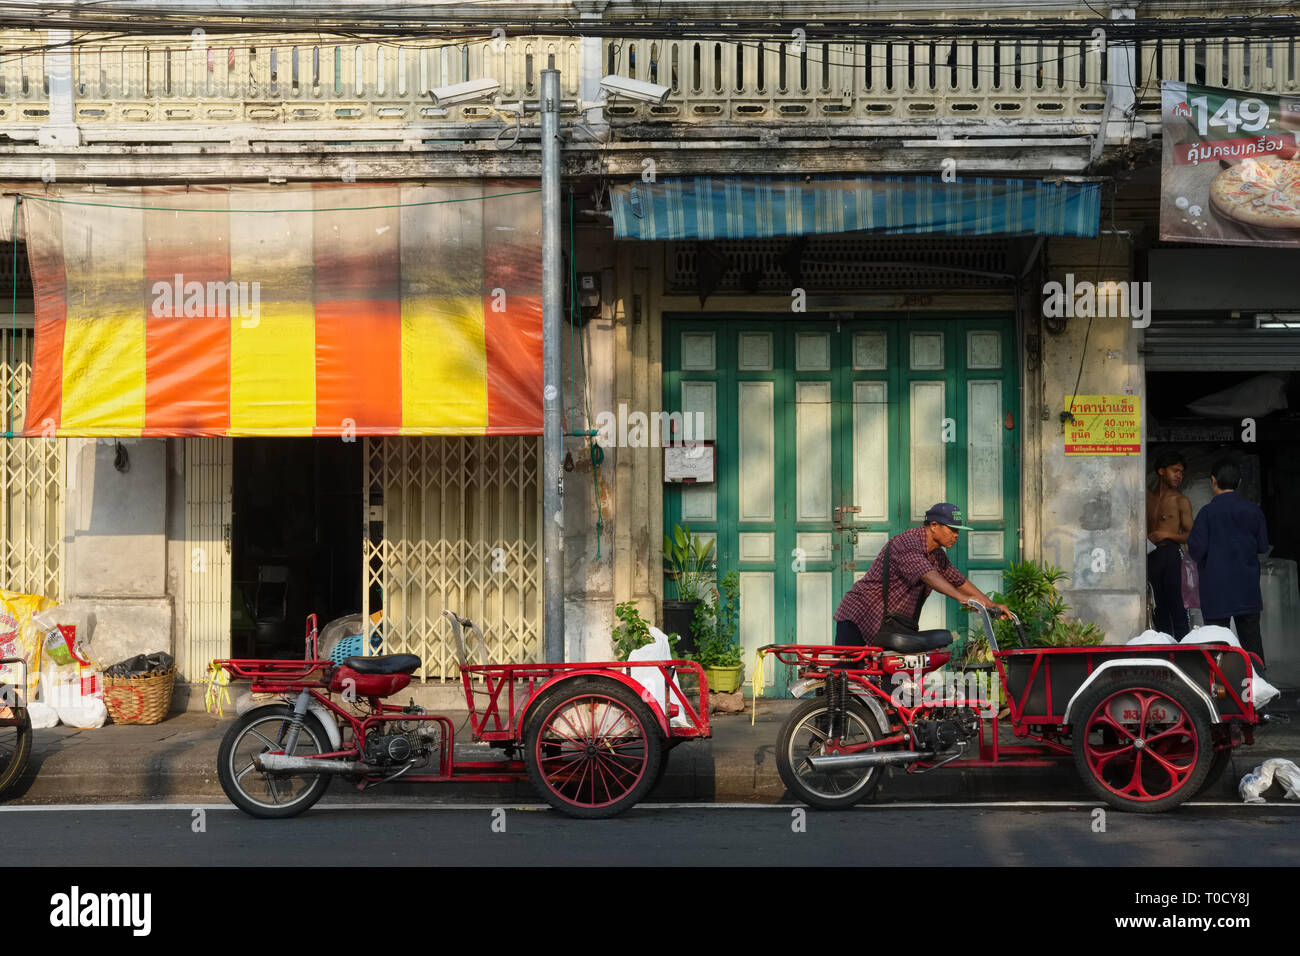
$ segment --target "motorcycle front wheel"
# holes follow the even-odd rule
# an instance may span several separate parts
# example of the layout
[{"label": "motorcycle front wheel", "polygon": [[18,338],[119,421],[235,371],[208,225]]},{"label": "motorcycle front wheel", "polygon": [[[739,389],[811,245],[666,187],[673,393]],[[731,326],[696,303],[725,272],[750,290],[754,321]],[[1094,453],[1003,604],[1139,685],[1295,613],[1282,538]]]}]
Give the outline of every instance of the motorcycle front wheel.
[{"label": "motorcycle front wheel", "polygon": [[[244,715],[225,735],[218,754],[218,775],[222,787],[231,802],[254,817],[266,819],[292,817],[306,810],[321,798],[330,783],[329,774],[293,775],[261,773],[253,764],[253,756],[268,753],[284,753],[293,714],[292,707],[280,705],[260,708]],[[304,757],[328,752],[330,747],[325,730],[315,715],[308,712],[304,718],[293,752],[286,755]]]},{"label": "motorcycle front wheel", "polygon": [[[820,697],[805,702],[795,709],[782,728],[776,752],[778,770],[782,780],[793,795],[812,807],[831,810],[848,808],[867,798],[875,791],[885,770],[882,766],[821,772],[813,770],[806,762],[807,757],[821,755],[829,738],[829,709],[825,697]],[[844,745],[856,745],[880,739],[883,735],[874,715],[861,703],[851,700],[845,710],[845,734],[840,742]]]}]

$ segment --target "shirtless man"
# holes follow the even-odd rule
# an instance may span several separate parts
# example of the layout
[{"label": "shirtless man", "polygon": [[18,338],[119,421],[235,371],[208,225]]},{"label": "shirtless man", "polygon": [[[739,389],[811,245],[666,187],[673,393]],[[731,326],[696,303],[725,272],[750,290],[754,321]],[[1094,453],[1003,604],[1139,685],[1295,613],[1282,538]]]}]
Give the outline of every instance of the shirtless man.
[{"label": "shirtless man", "polygon": [[1170,635],[1179,640],[1191,630],[1188,615],[1182,601],[1180,545],[1185,544],[1192,526],[1192,516],[1189,500],[1177,490],[1183,481],[1185,462],[1181,455],[1167,448],[1156,457],[1155,463],[1160,482],[1157,490],[1147,494],[1147,521],[1148,539],[1157,547],[1148,554],[1148,577],[1155,595],[1154,625],[1156,630]]}]

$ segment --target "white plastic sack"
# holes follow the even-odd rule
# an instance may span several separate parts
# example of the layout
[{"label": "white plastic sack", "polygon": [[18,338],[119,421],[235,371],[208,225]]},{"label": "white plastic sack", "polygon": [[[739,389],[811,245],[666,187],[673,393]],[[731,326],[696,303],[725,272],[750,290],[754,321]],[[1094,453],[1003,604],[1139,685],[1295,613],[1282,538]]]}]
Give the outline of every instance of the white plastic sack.
[{"label": "white plastic sack", "polygon": [[[643,646],[631,652],[628,661],[665,661],[674,659],[667,634],[658,628],[650,625],[649,632],[654,639],[652,643]],[[629,669],[630,675],[645,687],[648,693],[653,696],[665,714],[669,711],[664,675],[659,669],[650,667],[637,667]],[[680,713],[669,721],[672,726],[690,726],[690,720]],[[681,689],[675,676],[673,682],[679,693]]]},{"label": "white plastic sack", "polygon": [[1262,794],[1269,789],[1275,780],[1282,786],[1285,799],[1300,800],[1300,767],[1291,761],[1283,758],[1274,758],[1268,760],[1243,777],[1239,784],[1238,793],[1246,803],[1257,804],[1266,802]]},{"label": "white plastic sack", "polygon": [[59,716],[53,707],[38,701],[31,701],[28,706],[28,714],[33,729],[43,729],[57,726],[59,722]]},{"label": "white plastic sack", "polygon": [[1131,639],[1126,643],[1129,645],[1160,645],[1177,643],[1176,639],[1168,634],[1149,629],[1141,634]]},{"label": "white plastic sack", "polygon": [[1271,373],[1256,376],[1231,387],[1202,397],[1185,406],[1195,415],[1216,418],[1260,417],[1288,407],[1286,376]]},{"label": "white plastic sack", "polygon": [[57,709],[58,718],[64,725],[84,729],[95,729],[104,726],[107,718],[107,712],[106,707],[102,699],[93,697],[82,697],[79,704],[71,705],[60,705]]},{"label": "white plastic sack", "polygon": [[1236,635],[1228,628],[1215,625],[1206,625],[1192,630],[1183,638],[1182,643],[1187,644],[1214,644],[1225,643],[1240,649],[1241,645]]},{"label": "white plastic sack", "polygon": [[1251,678],[1243,678],[1243,689],[1247,692],[1249,700],[1253,700],[1254,706],[1258,709],[1263,707],[1272,700],[1281,694],[1280,690],[1268,682],[1262,677],[1253,674]]}]

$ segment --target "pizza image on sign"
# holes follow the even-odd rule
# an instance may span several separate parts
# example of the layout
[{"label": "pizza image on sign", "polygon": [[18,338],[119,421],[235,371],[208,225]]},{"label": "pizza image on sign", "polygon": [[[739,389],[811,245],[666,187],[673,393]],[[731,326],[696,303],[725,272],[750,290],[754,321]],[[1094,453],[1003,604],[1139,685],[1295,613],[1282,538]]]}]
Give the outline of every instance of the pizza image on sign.
[{"label": "pizza image on sign", "polygon": [[1170,241],[1296,247],[1300,240],[1300,99],[1174,82],[1162,83],[1162,162],[1160,219],[1160,239]]},{"label": "pizza image on sign", "polygon": [[1214,210],[1228,219],[1247,225],[1269,228],[1300,229],[1300,161],[1275,158],[1247,159],[1220,172],[1211,184],[1210,197]]}]

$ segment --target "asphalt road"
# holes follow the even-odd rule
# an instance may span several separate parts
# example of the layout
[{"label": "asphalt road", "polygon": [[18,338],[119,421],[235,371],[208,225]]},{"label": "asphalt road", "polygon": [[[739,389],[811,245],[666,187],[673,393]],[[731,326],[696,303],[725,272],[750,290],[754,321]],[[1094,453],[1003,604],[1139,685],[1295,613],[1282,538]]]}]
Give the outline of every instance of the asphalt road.
[{"label": "asphalt road", "polygon": [[0,833],[22,830],[24,846],[40,846],[39,864],[53,866],[431,866],[612,865],[845,866],[1295,866],[1300,864],[1300,805],[1192,804],[1166,814],[1143,816],[1106,811],[1103,822],[1092,805],[970,804],[868,806],[832,814],[788,806],[642,805],[614,820],[578,821],[538,807],[343,805],[322,803],[300,817],[281,821],[257,821],[226,805],[127,807],[0,807]]}]

